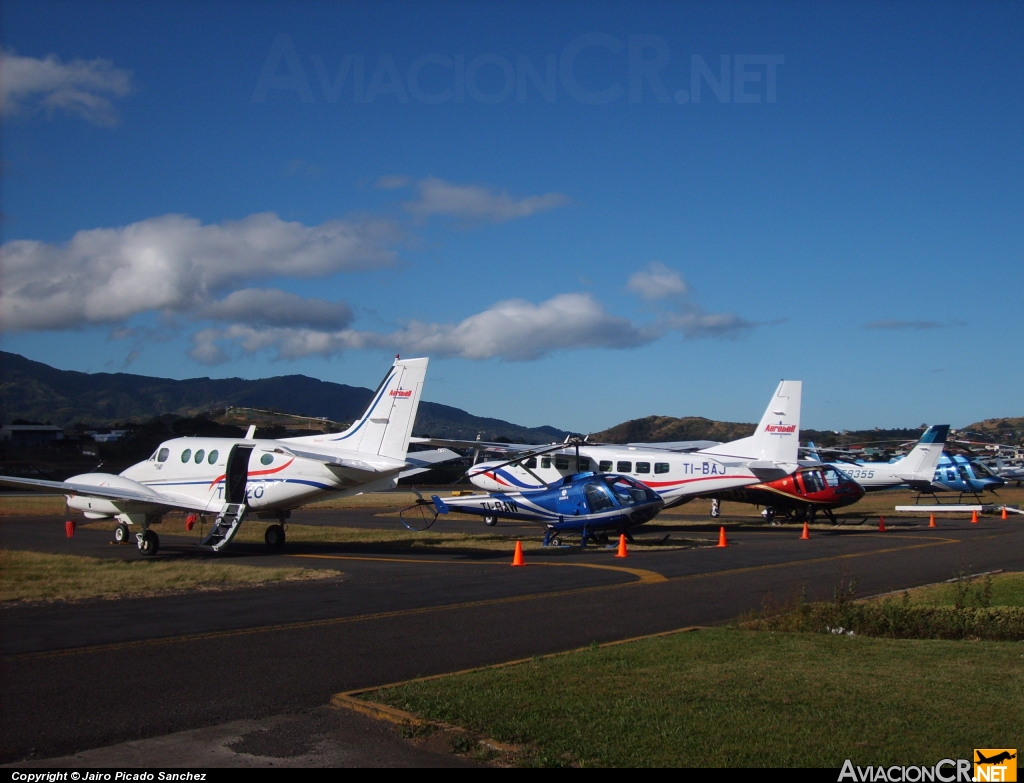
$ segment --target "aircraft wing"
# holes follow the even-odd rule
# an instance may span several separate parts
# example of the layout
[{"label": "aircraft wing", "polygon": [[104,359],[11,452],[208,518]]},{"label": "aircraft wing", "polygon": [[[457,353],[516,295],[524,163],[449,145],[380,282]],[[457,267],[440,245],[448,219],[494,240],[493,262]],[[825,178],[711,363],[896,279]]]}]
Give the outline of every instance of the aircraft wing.
[{"label": "aircraft wing", "polygon": [[115,487],[107,487],[74,482],[64,482],[4,476],[0,476],[0,484],[30,490],[44,492],[49,491],[67,495],[79,495],[102,498],[111,500],[130,501],[154,505],[160,505],[174,509],[184,509],[202,512],[208,510],[208,502],[164,495],[144,487],[138,490],[132,490]]},{"label": "aircraft wing", "polygon": [[433,465],[454,459],[458,459],[460,455],[448,449],[440,449],[408,453],[406,457],[406,462],[414,467],[404,471],[399,474],[400,479],[425,472],[430,469]]},{"label": "aircraft wing", "polygon": [[290,443],[282,450],[301,458],[319,462],[329,467],[336,467],[370,473],[386,474],[395,472],[412,465],[417,473],[428,469],[433,464],[459,458],[458,454],[448,449],[439,449],[408,453],[404,462],[384,457],[379,457],[370,462],[336,454],[295,447]]},{"label": "aircraft wing", "polygon": [[720,445],[722,442],[706,440],[695,440],[691,441],[662,442],[650,443],[628,443],[627,446],[640,448],[661,450],[684,453],[711,448]]},{"label": "aircraft wing", "polygon": [[[493,452],[514,454],[520,452],[539,448],[538,444],[524,444],[482,441],[478,440],[466,440],[433,438],[411,437],[410,443],[434,446],[451,449],[479,449]],[[545,445],[556,445],[554,444],[541,444]]]},{"label": "aircraft wing", "polygon": [[401,465],[391,465],[392,460],[388,460],[388,464],[382,466],[369,463],[361,460],[344,457],[326,452],[318,452],[302,449],[298,449],[288,446],[284,451],[301,458],[319,462],[329,467],[339,467],[371,473],[391,472]]}]

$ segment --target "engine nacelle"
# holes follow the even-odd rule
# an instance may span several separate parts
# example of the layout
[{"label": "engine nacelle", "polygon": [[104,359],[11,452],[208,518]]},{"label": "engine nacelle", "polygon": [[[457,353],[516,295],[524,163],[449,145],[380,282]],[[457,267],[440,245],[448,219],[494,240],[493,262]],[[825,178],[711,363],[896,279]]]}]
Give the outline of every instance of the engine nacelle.
[{"label": "engine nacelle", "polygon": [[[66,496],[68,507],[82,512],[87,518],[96,519],[108,518],[129,510],[142,510],[145,504],[137,501],[107,499],[81,494]],[[165,500],[161,496],[145,485],[119,475],[100,473],[88,473],[67,478],[67,483],[105,488],[122,489],[144,496],[152,496],[156,501]]]}]

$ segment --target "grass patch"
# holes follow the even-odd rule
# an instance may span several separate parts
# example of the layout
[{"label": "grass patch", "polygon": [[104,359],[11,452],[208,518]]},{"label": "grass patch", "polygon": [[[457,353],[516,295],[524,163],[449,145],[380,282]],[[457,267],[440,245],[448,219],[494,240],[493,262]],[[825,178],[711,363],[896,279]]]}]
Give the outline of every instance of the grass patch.
[{"label": "grass patch", "polygon": [[0,601],[72,601],[93,598],[116,598],[188,591],[209,590],[283,582],[337,578],[337,571],[299,568],[268,568],[233,565],[200,560],[129,561],[6,550],[0,550]]},{"label": "grass patch", "polygon": [[847,757],[859,765],[934,763],[937,759],[963,757],[995,736],[1008,739],[1024,717],[1024,661],[1020,644],[989,642],[912,641],[804,634],[773,634],[727,629],[713,629],[570,653],[508,667],[451,676],[368,693],[366,698],[531,749],[523,763],[546,766],[714,766],[839,767]]},{"label": "grass patch", "polygon": [[0,495],[0,517],[17,516],[58,516],[66,513],[66,501],[63,495],[48,495],[8,496]]},{"label": "grass patch", "polygon": [[961,580],[956,582],[925,586],[909,591],[910,603],[931,606],[955,606],[959,605],[972,606],[1024,607],[1024,573],[1012,572],[982,577],[972,580]]},{"label": "grass patch", "polygon": [[865,635],[905,639],[963,639],[1001,641],[1024,641],[1024,574],[1007,574],[998,576],[988,575],[975,579],[960,578],[952,582],[868,600],[852,600],[854,585],[837,587],[833,602],[803,603],[801,596],[783,608],[768,607],[758,615],[743,621],[740,626],[751,630]]}]

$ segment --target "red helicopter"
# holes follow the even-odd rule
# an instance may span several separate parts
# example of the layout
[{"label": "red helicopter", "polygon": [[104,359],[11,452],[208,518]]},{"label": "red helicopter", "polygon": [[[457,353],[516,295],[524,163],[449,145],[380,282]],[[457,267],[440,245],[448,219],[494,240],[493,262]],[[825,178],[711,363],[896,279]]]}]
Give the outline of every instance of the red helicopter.
[{"label": "red helicopter", "polygon": [[851,505],[861,499],[866,494],[862,486],[841,470],[831,465],[817,463],[813,465],[801,467],[793,474],[773,481],[720,492],[706,496],[712,499],[711,515],[716,518],[720,513],[720,501],[725,500],[764,506],[762,514],[766,521],[773,522],[777,514],[813,522],[817,512],[821,511],[835,524],[839,524],[832,513],[833,509]]}]

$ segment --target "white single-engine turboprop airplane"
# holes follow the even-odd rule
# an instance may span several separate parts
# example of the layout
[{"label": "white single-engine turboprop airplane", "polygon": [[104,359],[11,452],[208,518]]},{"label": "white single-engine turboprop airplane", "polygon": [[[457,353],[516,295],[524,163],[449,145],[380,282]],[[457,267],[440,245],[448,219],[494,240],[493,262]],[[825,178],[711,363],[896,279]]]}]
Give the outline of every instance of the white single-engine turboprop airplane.
[{"label": "white single-engine turboprop airplane", "polygon": [[[491,446],[505,453],[524,453],[522,458],[477,463],[467,473],[474,485],[488,491],[525,491],[541,489],[578,472],[592,471],[625,474],[640,481],[662,496],[666,508],[684,503],[698,495],[779,479],[798,469],[798,455],[802,381],[784,381],[780,382],[754,434],[750,437],[689,452],[673,451],[681,444],[666,444],[669,448],[659,448],[659,444],[628,446],[579,443],[577,464],[577,446],[571,445],[552,453],[528,455],[541,447],[534,446],[418,438],[412,441],[442,446],[487,450]],[[488,517],[487,524],[494,524],[495,520]]]},{"label": "white single-engine turboprop airplane", "polygon": [[244,439],[188,437],[164,441],[147,461],[135,464],[118,475],[88,472],[59,482],[0,476],[0,484],[43,491],[57,490],[67,495],[68,505],[92,519],[114,518],[120,523],[114,533],[118,542],[129,538],[129,524],[142,527],[136,537],[142,554],[156,554],[160,539],[150,527],[172,509],[218,515],[210,531],[199,546],[217,552],[233,539],[246,513],[279,520],[267,528],[265,542],[275,550],[285,545],[284,522],[294,508],[326,496],[338,497],[394,488],[399,478],[428,470],[432,464],[457,458],[457,454],[445,449],[407,453],[428,363],[426,358],[402,360],[397,357],[361,418],[341,433],[267,440],[255,438],[252,426]]},{"label": "white single-engine turboprop airplane", "polygon": [[[922,435],[919,441],[909,453],[897,460],[890,462],[846,462],[840,461],[827,463],[855,479],[867,492],[889,489],[904,485],[920,490],[931,490],[933,481],[949,431],[950,425],[932,425]],[[821,459],[816,449],[808,449],[808,455],[816,459]]]}]

